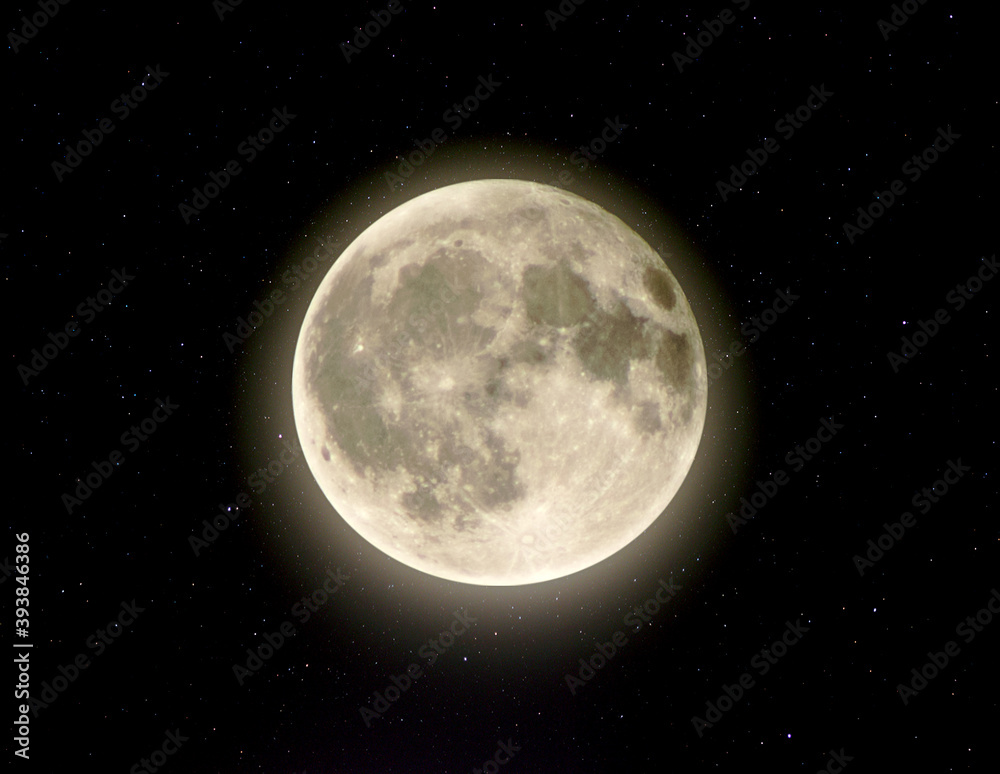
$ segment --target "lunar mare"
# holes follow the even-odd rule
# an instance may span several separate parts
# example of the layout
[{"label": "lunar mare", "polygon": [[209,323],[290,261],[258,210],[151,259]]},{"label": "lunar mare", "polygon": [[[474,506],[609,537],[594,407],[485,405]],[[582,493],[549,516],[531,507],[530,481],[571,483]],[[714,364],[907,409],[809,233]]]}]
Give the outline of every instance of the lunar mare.
[{"label": "lunar mare", "polygon": [[554,579],[589,567],[623,548],[653,522],[678,491],[695,457],[705,420],[707,388],[705,357],[698,326],[681,288],[659,255],[619,219],[583,198],[550,186],[522,181],[484,180],[443,187],[402,204],[365,230],[340,256],[320,285],[306,313],[296,347],[292,385],[296,426],[309,467],[332,506],[361,536],[393,558],[431,575],[475,585],[517,585]]}]

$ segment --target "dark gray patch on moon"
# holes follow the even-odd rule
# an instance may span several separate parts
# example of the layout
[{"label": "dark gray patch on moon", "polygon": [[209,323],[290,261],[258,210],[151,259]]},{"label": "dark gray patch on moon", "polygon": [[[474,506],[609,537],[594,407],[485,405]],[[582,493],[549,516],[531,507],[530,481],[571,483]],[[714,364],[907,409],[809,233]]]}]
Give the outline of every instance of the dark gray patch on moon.
[{"label": "dark gray patch on moon", "polygon": [[676,294],[673,283],[666,271],[649,266],[645,270],[643,277],[644,286],[657,304],[667,311],[673,310],[676,304]]},{"label": "dark gray patch on moon", "polygon": [[567,243],[562,242],[548,243],[544,243],[539,246],[540,251],[548,258],[554,262],[564,261],[577,262],[581,264],[586,264],[594,254],[592,250],[587,249],[581,244],[579,240],[572,240]]},{"label": "dark gray patch on moon", "polygon": [[[572,346],[584,368],[593,378],[611,382],[621,389],[627,384],[632,362],[651,358],[654,348],[652,329],[647,319],[636,316],[621,299],[610,313],[599,307],[587,281],[571,269],[567,261],[562,260],[549,267],[532,265],[524,269],[522,294],[528,318],[539,328],[532,334],[549,341],[560,338],[562,329],[573,328]],[[667,384],[685,395],[689,393],[694,377],[694,352],[685,336],[660,328],[660,342],[655,361]],[[644,277],[647,288],[661,306],[672,309],[676,302],[672,284],[662,271],[649,267]],[[533,365],[547,364],[552,357],[535,338],[527,338],[515,345],[511,353],[515,360]],[[655,419],[646,412],[650,426],[657,430],[664,430],[657,413]],[[615,396],[620,400],[628,400],[629,396],[619,390]]]},{"label": "dark gray patch on moon", "polygon": [[480,377],[476,382],[467,385],[461,396],[464,408],[473,416],[481,420],[487,420],[495,417],[501,404],[514,401],[515,397],[502,376],[501,360],[485,355],[478,358],[476,370]]},{"label": "dark gray patch on moon", "polygon": [[553,353],[553,347],[551,343],[544,344],[533,339],[524,339],[526,340],[516,342],[511,349],[511,357],[515,362],[524,363],[531,365],[539,365],[548,364],[552,362],[554,358]]},{"label": "dark gray patch on moon", "polygon": [[306,364],[307,379],[320,406],[325,406],[334,439],[359,474],[383,450],[392,453],[385,445],[387,430],[372,406],[374,391],[359,362],[349,356],[356,321],[366,320],[371,313],[371,276],[364,276],[364,263],[358,262],[347,266],[341,280],[328,295],[319,312],[324,334]]},{"label": "dark gray patch on moon", "polygon": [[490,508],[499,507],[503,509],[509,509],[511,503],[523,497],[524,491],[517,478],[516,472],[521,456],[520,451],[509,449],[503,438],[484,428],[482,431],[489,454],[484,466],[477,470],[472,482],[480,503]]},{"label": "dark gray patch on moon", "polygon": [[686,393],[690,391],[693,381],[694,353],[687,336],[663,329],[660,341],[660,346],[656,356],[656,364],[663,376],[665,383],[682,393]]},{"label": "dark gray patch on moon", "polygon": [[[448,513],[460,513],[464,529],[474,525],[477,508],[506,508],[525,493],[516,473],[521,454],[508,448],[501,437],[480,429],[478,443],[485,451],[473,452],[467,445],[459,449],[452,440],[460,435],[459,427],[441,421],[438,395],[425,395],[418,383],[428,362],[467,357],[489,345],[497,330],[471,321],[483,294],[474,288],[486,281],[489,265],[476,250],[440,249],[423,264],[403,265],[398,272],[398,285],[385,306],[371,303],[372,279],[350,269],[333,288],[321,311],[325,332],[306,370],[318,403],[325,408],[330,435],[358,473],[377,483],[393,470],[406,470],[415,486],[401,495],[400,504],[412,519],[436,524]],[[483,383],[469,385],[461,395],[468,413],[485,421],[495,415],[502,402],[516,400],[499,375],[501,368],[497,358],[487,358],[482,368],[492,376]],[[458,469],[467,498],[442,503],[440,484]],[[372,330],[366,329],[363,351],[355,350],[361,332],[343,322],[369,319],[391,322],[377,329],[377,338],[372,341]],[[383,405],[387,387],[393,385],[403,393],[399,416],[392,416]],[[330,451],[324,447],[323,460],[330,461]],[[367,356],[367,352],[384,354],[381,358]]]},{"label": "dark gray patch on moon", "polygon": [[640,405],[640,410],[635,413],[635,427],[637,431],[644,435],[652,434],[658,432],[662,429],[662,425],[658,405],[652,402],[645,402]]},{"label": "dark gray patch on moon", "polygon": [[675,333],[669,330],[663,330],[656,358],[656,364],[662,375],[666,384],[677,390],[683,398],[681,413],[682,422],[686,425],[692,420],[696,394],[695,353],[687,336]]},{"label": "dark gray patch on moon", "polygon": [[522,294],[528,317],[534,324],[543,324],[558,327],[567,327],[583,322],[596,306],[587,281],[571,270],[564,260],[552,267],[529,265],[523,272],[523,287]]},{"label": "dark gray patch on moon", "polygon": [[625,303],[619,302],[612,314],[596,307],[587,320],[582,323],[574,338],[573,343],[578,356],[586,368],[595,378],[610,381],[618,385],[624,385],[628,379],[631,361],[648,357],[649,349],[643,333],[645,320],[634,316]]},{"label": "dark gray patch on moon", "polygon": [[441,505],[436,498],[431,484],[424,484],[415,491],[404,493],[401,499],[403,505],[407,510],[409,516],[417,520],[432,522],[440,519],[442,511]]},{"label": "dark gray patch on moon", "polygon": [[531,222],[536,223],[542,220],[546,217],[546,212],[542,209],[535,207],[527,207],[516,210],[511,215],[516,219],[523,219]]}]

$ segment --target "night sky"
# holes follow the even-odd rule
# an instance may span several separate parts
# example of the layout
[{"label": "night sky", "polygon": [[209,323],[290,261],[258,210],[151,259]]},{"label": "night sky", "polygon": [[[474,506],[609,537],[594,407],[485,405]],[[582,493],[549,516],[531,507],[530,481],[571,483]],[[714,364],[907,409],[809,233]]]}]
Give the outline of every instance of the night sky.
[{"label": "night sky", "polygon": [[[990,364],[997,288],[995,48],[985,5],[947,3],[775,5],[756,2],[538,4],[529,10],[469,3],[149,4],[45,1],[6,7],[4,187],[0,229],[11,332],[6,379],[13,385],[0,629],[9,652],[10,771],[346,773],[766,771],[994,771],[996,756],[1000,582],[995,480],[997,372]],[[463,585],[428,576],[391,559],[358,535],[328,504],[297,448],[290,387],[293,352],[307,304],[338,254],[382,214],[437,187],[483,178],[515,178],[559,185],[612,211],[669,260],[698,320],[710,366],[708,416],[697,458],[677,497],[644,534],[600,564],[556,581],[510,588]],[[255,331],[239,323],[263,307]]]}]

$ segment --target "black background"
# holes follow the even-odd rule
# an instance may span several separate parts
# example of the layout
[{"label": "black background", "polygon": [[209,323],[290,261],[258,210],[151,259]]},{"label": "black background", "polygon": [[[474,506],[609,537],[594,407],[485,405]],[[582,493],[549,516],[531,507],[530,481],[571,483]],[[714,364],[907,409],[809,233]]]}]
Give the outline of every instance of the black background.
[{"label": "black background", "polygon": [[[876,23],[893,13],[890,3],[857,6],[601,3],[589,0],[560,22],[539,7],[412,2],[348,62],[340,47],[385,4],[242,4],[220,17],[213,5],[66,4],[31,40],[8,41],[2,249],[12,338],[7,377],[19,394],[12,413],[5,556],[14,557],[15,533],[30,532],[31,695],[83,652],[91,665],[31,720],[30,762],[11,756],[18,770],[130,770],[175,728],[189,738],[163,769],[192,772],[468,772],[510,738],[521,748],[503,771],[820,770],[843,747],[853,771],[923,769],[935,755],[946,771],[990,771],[996,725],[998,627],[989,624],[966,645],[954,627],[985,606],[997,581],[995,368],[989,368],[996,286],[988,282],[960,312],[945,297],[995,253],[995,88],[984,7],[929,1],[887,39]],[[674,504],[641,538],[599,566],[557,581],[511,589],[465,586],[425,576],[382,555],[333,513],[301,460],[284,473],[197,559],[187,540],[295,435],[289,386],[295,336],[324,264],[233,352],[222,340],[322,238],[345,246],[380,216],[428,189],[485,176],[551,181],[564,169],[574,176],[567,188],[607,207],[673,261],[712,355],[741,340],[748,348],[712,385],[701,453]],[[463,606],[478,622],[369,729],[358,713]],[[564,680],[669,576],[684,588],[575,696]],[[178,208],[283,106],[296,117],[197,218],[186,224]],[[242,686],[232,671],[336,567],[351,579]],[[796,618],[810,631],[703,737],[691,724]],[[853,560],[958,458],[972,469],[862,577]],[[716,184],[775,133],[774,123],[822,85],[834,95],[725,202]],[[36,376],[17,369],[123,268],[136,279]],[[792,481],[735,535],[725,517],[780,468]],[[952,319],[896,373],[886,355],[941,307]],[[126,461],[71,514],[60,497],[117,448]],[[896,688],[951,639],[962,652],[905,705]],[[908,190],[851,244],[842,226],[899,177]],[[441,127],[449,138],[400,188],[385,183],[415,142]],[[107,115],[116,128],[60,182],[52,165]],[[798,473],[784,456],[832,415],[844,428]],[[726,7],[736,19],[680,73],[672,56]],[[502,85],[457,130],[441,115],[490,74]],[[85,642],[133,599],[145,611],[99,656]],[[959,139],[913,183],[900,170],[948,125]],[[133,453],[119,438],[168,397],[180,407]],[[110,104],[156,65],[169,74],[125,120]],[[801,298],[752,343],[739,329],[771,305],[779,288]],[[616,117],[629,126],[585,171],[571,156]],[[13,639],[15,581],[4,574],[4,643]],[[0,16],[14,34],[38,6],[24,5]]]}]

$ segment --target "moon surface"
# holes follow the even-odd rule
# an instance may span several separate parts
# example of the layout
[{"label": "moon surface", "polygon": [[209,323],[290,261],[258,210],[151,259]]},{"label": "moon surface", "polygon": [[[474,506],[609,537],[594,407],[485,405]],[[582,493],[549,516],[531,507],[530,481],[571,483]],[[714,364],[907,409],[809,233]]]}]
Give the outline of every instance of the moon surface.
[{"label": "moon surface", "polygon": [[291,380],[296,427],[310,469],[332,506],[365,540],[400,562],[434,576],[471,584],[504,586],[543,582],[582,570],[615,553],[639,535],[661,514],[681,485],[695,457],[705,420],[707,392],[705,354],[698,326],[680,286],[659,255],[622,221],[586,199],[550,186],[517,180],[480,180],[439,188],[397,207],[365,230],[334,263],[310,303],[298,338]]}]

